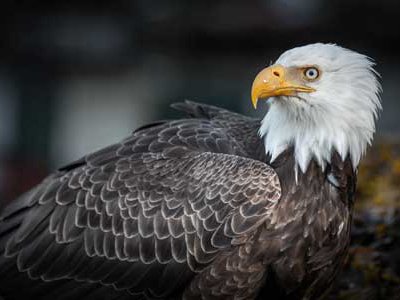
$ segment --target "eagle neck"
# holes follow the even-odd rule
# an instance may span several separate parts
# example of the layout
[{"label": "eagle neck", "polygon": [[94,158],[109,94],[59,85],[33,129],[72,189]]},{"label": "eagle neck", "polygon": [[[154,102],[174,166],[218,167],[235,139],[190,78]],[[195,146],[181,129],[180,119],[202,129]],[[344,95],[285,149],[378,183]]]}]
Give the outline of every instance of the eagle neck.
[{"label": "eagle neck", "polygon": [[280,154],[289,148],[293,148],[293,153],[295,160],[295,172],[301,172],[305,173],[311,161],[314,160],[323,170],[330,164],[333,153],[337,152],[343,161],[350,156],[354,170],[358,165],[361,157],[364,153],[367,146],[372,139],[373,131],[365,128],[354,122],[350,122],[345,118],[339,116],[335,117],[328,114],[307,114],[303,112],[294,112],[281,104],[276,105],[271,105],[270,109],[262,121],[259,133],[263,140],[266,155],[270,156],[270,161],[274,162]]}]

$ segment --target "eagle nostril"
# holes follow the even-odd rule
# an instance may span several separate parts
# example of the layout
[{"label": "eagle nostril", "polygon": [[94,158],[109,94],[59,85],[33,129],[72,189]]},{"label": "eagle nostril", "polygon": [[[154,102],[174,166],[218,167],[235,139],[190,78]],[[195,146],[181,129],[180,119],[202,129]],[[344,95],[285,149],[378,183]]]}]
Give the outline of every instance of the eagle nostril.
[{"label": "eagle nostril", "polygon": [[274,71],[273,73],[276,77],[280,77],[280,73],[278,71]]}]

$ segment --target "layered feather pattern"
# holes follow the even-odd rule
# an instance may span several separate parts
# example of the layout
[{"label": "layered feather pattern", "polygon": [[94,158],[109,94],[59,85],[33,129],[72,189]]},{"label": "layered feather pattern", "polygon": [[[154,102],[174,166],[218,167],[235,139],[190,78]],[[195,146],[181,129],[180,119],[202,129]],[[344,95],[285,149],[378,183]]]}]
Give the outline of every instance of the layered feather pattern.
[{"label": "layered feather pattern", "polygon": [[[5,254],[0,264],[12,271],[14,262],[20,274],[38,282],[56,283],[47,287],[50,296],[53,290],[74,286],[76,296],[87,295],[88,299],[116,298],[121,299],[174,298],[194,276],[209,266],[221,253],[246,242],[247,238],[270,216],[270,208],[277,203],[281,193],[278,177],[273,169],[264,163],[250,158],[257,149],[246,147],[246,143],[255,138],[257,121],[211,107],[188,103],[176,107],[191,111],[194,116],[201,114],[203,119],[187,119],[159,123],[139,129],[130,137],[121,142],[89,155],[61,169],[44,180],[40,185],[7,208],[2,217],[2,224],[7,224],[16,220],[17,226],[6,243]],[[232,136],[231,132],[238,133],[232,125],[241,127],[242,132],[253,132],[253,135]],[[30,292],[35,296],[50,299],[38,288]],[[104,290],[103,295],[93,294],[94,287]],[[5,232],[1,232],[0,241],[4,245]],[[6,274],[1,270],[0,277]]]}]

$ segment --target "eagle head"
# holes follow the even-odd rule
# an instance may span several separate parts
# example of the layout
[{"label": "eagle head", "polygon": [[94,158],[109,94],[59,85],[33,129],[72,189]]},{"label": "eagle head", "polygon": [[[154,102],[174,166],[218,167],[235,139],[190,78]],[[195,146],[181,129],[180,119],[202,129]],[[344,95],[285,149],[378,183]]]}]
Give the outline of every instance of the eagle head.
[{"label": "eagle head", "polygon": [[283,53],[274,64],[263,70],[256,76],[252,88],[252,102],[255,108],[259,100],[266,99],[270,106],[269,110],[263,120],[260,129],[260,134],[264,139],[266,153],[271,155],[272,162],[282,151],[293,145],[296,163],[304,173],[311,159],[315,159],[323,169],[332,157],[332,151],[337,151],[343,160],[349,155],[355,169],[368,144],[372,141],[378,112],[381,108],[380,97],[381,87],[378,80],[379,75],[373,68],[375,64],[371,59],[366,56],[333,44],[325,44],[317,43],[291,49]]}]

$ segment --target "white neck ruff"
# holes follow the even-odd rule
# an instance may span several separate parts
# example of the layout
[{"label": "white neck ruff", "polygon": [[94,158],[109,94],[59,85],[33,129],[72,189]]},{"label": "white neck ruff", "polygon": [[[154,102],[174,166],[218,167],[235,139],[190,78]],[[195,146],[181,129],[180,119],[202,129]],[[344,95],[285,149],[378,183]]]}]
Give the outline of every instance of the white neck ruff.
[{"label": "white neck ruff", "polygon": [[302,100],[286,98],[287,99],[272,99],[272,104],[269,111],[263,119],[259,132],[264,140],[266,154],[271,155],[271,163],[288,147],[294,146],[294,153],[297,166],[299,166],[304,174],[311,159],[315,159],[320,166],[324,169],[327,163],[330,163],[333,151],[337,152],[343,160],[349,155],[354,169],[356,169],[362,156],[365,152],[367,146],[371,143],[375,129],[374,114],[369,111],[360,112],[336,110],[327,111],[315,109],[307,110],[294,106],[287,105],[283,102],[290,101],[300,101]]}]

